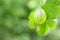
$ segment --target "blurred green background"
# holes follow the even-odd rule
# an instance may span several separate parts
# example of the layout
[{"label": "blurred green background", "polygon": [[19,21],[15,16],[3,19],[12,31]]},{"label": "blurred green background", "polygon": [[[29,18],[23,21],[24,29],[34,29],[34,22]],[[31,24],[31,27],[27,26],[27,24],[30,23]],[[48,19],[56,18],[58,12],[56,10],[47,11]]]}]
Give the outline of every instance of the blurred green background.
[{"label": "blurred green background", "polygon": [[28,17],[31,11],[37,6],[39,6],[37,4],[39,3],[35,0],[35,2],[34,2],[31,0],[0,0],[0,40],[60,40],[60,17],[57,17],[58,22],[57,20],[57,26],[56,30],[50,32],[45,36],[40,36],[33,30],[29,29],[28,24]]}]

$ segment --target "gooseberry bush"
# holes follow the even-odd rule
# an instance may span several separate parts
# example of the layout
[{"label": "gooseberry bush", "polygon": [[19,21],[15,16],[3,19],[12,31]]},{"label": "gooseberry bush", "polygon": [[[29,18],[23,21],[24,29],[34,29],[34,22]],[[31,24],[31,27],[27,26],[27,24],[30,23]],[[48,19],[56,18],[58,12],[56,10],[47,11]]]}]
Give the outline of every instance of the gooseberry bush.
[{"label": "gooseberry bush", "polygon": [[35,10],[32,10],[32,11],[29,16],[28,18],[29,20],[28,24],[29,22],[29,28],[34,29],[35,30],[37,34],[43,36],[41,35],[45,35],[49,32],[56,29],[56,24],[57,26],[56,19],[59,15],[60,13],[60,5],[59,7],[60,3],[60,0],[40,0],[36,7],[32,8],[34,7],[31,8]]}]

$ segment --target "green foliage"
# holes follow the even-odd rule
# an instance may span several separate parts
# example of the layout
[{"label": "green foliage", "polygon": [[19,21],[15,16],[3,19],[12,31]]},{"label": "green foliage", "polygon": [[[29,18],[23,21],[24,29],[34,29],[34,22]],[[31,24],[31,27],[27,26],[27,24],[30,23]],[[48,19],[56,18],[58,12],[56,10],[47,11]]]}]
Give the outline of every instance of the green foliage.
[{"label": "green foliage", "polygon": [[42,8],[43,4],[44,6],[47,0],[40,0],[40,5]]},{"label": "green foliage", "polygon": [[39,26],[39,31],[37,28],[37,32],[40,36],[44,35],[43,36],[47,34],[49,31],[48,27],[46,22],[44,23]]},{"label": "green foliage", "polygon": [[[44,7],[43,5],[44,10],[48,13],[47,14],[54,15],[55,13],[55,16],[59,16],[60,12],[60,6],[59,8],[60,2],[60,0],[47,0],[46,4],[45,5]],[[48,15],[48,16],[49,16],[50,15]],[[52,17],[52,16],[51,15],[51,17]],[[53,15],[53,17],[54,17],[54,16]]]},{"label": "green foliage", "polygon": [[[56,29],[56,21],[53,20],[57,18],[55,17],[59,17],[60,11],[60,7],[58,7],[60,3],[60,1],[58,0],[43,0],[45,1],[41,0],[40,1],[40,6],[37,6],[36,10],[35,8],[36,12],[34,11],[30,13],[29,20],[29,27],[35,29],[39,35],[43,35],[47,34],[50,30],[52,30]],[[39,7],[39,11],[38,9]],[[38,26],[39,24],[39,28]],[[35,28],[36,26],[36,30]]]},{"label": "green foliage", "polygon": [[51,30],[57,29],[56,28],[56,21],[51,20],[47,20],[47,25],[50,29]]}]

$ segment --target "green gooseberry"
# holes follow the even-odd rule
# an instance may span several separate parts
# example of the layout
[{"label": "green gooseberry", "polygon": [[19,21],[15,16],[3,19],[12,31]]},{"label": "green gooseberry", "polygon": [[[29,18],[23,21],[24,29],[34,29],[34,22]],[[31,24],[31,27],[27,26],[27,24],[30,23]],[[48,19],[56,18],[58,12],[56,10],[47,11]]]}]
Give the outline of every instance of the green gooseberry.
[{"label": "green gooseberry", "polygon": [[37,24],[43,24],[46,20],[46,15],[45,11],[41,8],[37,8],[35,11],[31,12],[31,14],[29,16],[29,20],[32,21]]}]

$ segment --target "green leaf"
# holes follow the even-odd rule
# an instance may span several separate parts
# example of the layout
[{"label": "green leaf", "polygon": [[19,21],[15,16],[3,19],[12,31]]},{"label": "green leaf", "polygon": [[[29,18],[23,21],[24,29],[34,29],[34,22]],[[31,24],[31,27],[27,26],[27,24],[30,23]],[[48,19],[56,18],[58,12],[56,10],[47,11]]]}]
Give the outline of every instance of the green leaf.
[{"label": "green leaf", "polygon": [[33,17],[34,13],[33,11],[32,11],[29,16],[28,18],[31,22],[32,21],[34,16]]},{"label": "green leaf", "polygon": [[60,15],[60,9],[57,5],[57,7],[53,7],[56,13],[56,17],[59,17]]},{"label": "green leaf", "polygon": [[50,30],[52,30],[56,29],[56,21],[51,20],[47,20],[47,26],[48,26]]},{"label": "green leaf", "polygon": [[47,0],[40,0],[40,6],[46,5],[45,4]]},{"label": "green leaf", "polygon": [[49,30],[46,24],[46,23],[42,24],[41,24],[39,28],[39,30],[36,30],[39,35],[42,36],[43,36],[47,34]]},{"label": "green leaf", "polygon": [[34,29],[35,27],[35,23],[33,21],[29,21],[29,28]]},{"label": "green leaf", "polygon": [[46,5],[42,7],[44,8],[43,9],[46,11],[47,19],[55,19],[56,17],[56,15],[58,11],[57,10],[59,10],[60,11],[59,9],[56,8],[58,7],[51,7]]},{"label": "green leaf", "polygon": [[60,1],[58,0],[47,0],[46,4],[42,7],[46,12],[47,16],[47,18],[52,19],[53,19],[59,16],[60,14],[60,9],[59,4],[60,6]]},{"label": "green leaf", "polygon": [[60,0],[47,0],[46,4],[50,6],[58,6],[60,4]]}]

